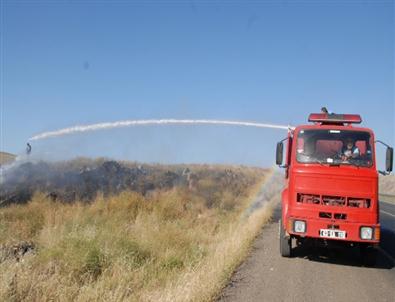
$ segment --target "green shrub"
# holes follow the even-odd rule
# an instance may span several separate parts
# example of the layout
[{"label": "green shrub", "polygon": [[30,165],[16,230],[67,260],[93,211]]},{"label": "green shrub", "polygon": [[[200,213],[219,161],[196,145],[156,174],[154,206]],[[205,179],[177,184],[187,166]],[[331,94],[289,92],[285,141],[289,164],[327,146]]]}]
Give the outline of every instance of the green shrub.
[{"label": "green shrub", "polygon": [[162,261],[160,266],[162,270],[163,269],[169,271],[177,269],[180,269],[184,267],[184,261],[178,257],[176,256],[170,256]]},{"label": "green shrub", "polygon": [[131,268],[136,268],[140,267],[146,263],[151,257],[151,253],[147,250],[142,248],[138,243],[132,240],[124,239],[120,239],[117,243],[116,247],[117,249],[117,253],[119,253],[121,257],[125,259],[127,265]]},{"label": "green shrub", "polygon": [[98,247],[93,245],[90,249],[89,247],[88,250],[84,260],[84,264],[82,267],[81,271],[82,275],[87,275],[95,280],[100,276],[104,269],[106,265],[106,258],[105,256]]}]

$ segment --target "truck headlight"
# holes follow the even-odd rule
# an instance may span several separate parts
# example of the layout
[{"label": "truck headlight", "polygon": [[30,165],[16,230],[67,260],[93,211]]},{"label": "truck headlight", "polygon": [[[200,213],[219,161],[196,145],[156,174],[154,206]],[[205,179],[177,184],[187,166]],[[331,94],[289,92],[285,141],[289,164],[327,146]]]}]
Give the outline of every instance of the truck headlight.
[{"label": "truck headlight", "polygon": [[361,239],[365,240],[369,240],[373,239],[373,228],[369,227],[361,227],[360,230],[360,235]]},{"label": "truck headlight", "polygon": [[295,220],[294,223],[294,232],[299,233],[305,233],[306,229],[306,225],[305,221],[297,220]]}]

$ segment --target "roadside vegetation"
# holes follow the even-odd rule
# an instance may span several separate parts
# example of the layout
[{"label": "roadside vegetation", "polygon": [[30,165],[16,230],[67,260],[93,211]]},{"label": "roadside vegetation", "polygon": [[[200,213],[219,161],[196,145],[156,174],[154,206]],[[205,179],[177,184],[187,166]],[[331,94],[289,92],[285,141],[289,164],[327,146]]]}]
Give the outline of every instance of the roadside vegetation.
[{"label": "roadside vegetation", "polygon": [[246,256],[253,240],[262,226],[271,217],[270,203],[246,216],[246,214],[268,174],[266,170],[241,167],[209,166],[192,166],[195,177],[183,186],[160,188],[144,193],[127,190],[115,194],[105,195],[98,193],[95,199],[89,202],[84,201],[64,202],[55,200],[46,192],[36,192],[27,204],[12,204],[0,209],[0,301],[209,301],[215,299],[235,269]]}]

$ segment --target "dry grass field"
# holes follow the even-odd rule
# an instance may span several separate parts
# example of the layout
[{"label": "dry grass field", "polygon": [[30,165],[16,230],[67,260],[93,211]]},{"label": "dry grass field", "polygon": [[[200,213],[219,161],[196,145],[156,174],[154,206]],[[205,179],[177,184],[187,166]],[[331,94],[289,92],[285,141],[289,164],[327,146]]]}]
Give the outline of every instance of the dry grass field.
[{"label": "dry grass field", "polygon": [[[99,193],[92,202],[65,202],[53,200],[44,192],[36,192],[27,204],[12,204],[0,209],[0,301],[210,301],[215,299],[237,266],[245,259],[252,242],[264,223],[271,218],[271,202],[249,214],[246,214],[268,176],[267,170],[240,167],[210,166],[194,166],[192,169],[196,176],[193,185],[158,188],[146,194],[129,190],[105,196]],[[230,175],[219,178],[211,175]]]}]

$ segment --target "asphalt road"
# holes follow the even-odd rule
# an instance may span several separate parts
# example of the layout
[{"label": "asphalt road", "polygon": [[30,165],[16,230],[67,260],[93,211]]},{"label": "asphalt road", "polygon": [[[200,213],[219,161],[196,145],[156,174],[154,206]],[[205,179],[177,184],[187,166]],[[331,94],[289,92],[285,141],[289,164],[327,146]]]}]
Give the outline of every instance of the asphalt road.
[{"label": "asphalt road", "polygon": [[329,249],[309,247],[296,247],[293,258],[282,258],[279,253],[278,226],[278,220],[280,216],[280,208],[276,209],[272,223],[266,226],[256,241],[250,256],[235,273],[229,285],[225,288],[219,301],[235,301],[239,302],[258,301],[356,301],[384,301],[395,302],[395,205],[386,203],[380,203],[382,230],[382,241],[377,263],[375,267],[366,267],[361,264],[358,249],[346,248],[333,248]]},{"label": "asphalt road", "polygon": [[[380,204],[380,212],[381,230],[382,234],[381,235],[381,246],[384,251],[394,259],[395,259],[395,204],[382,202]],[[395,279],[394,281],[394,287],[395,285]],[[395,301],[395,297],[394,299],[393,301]]]}]

